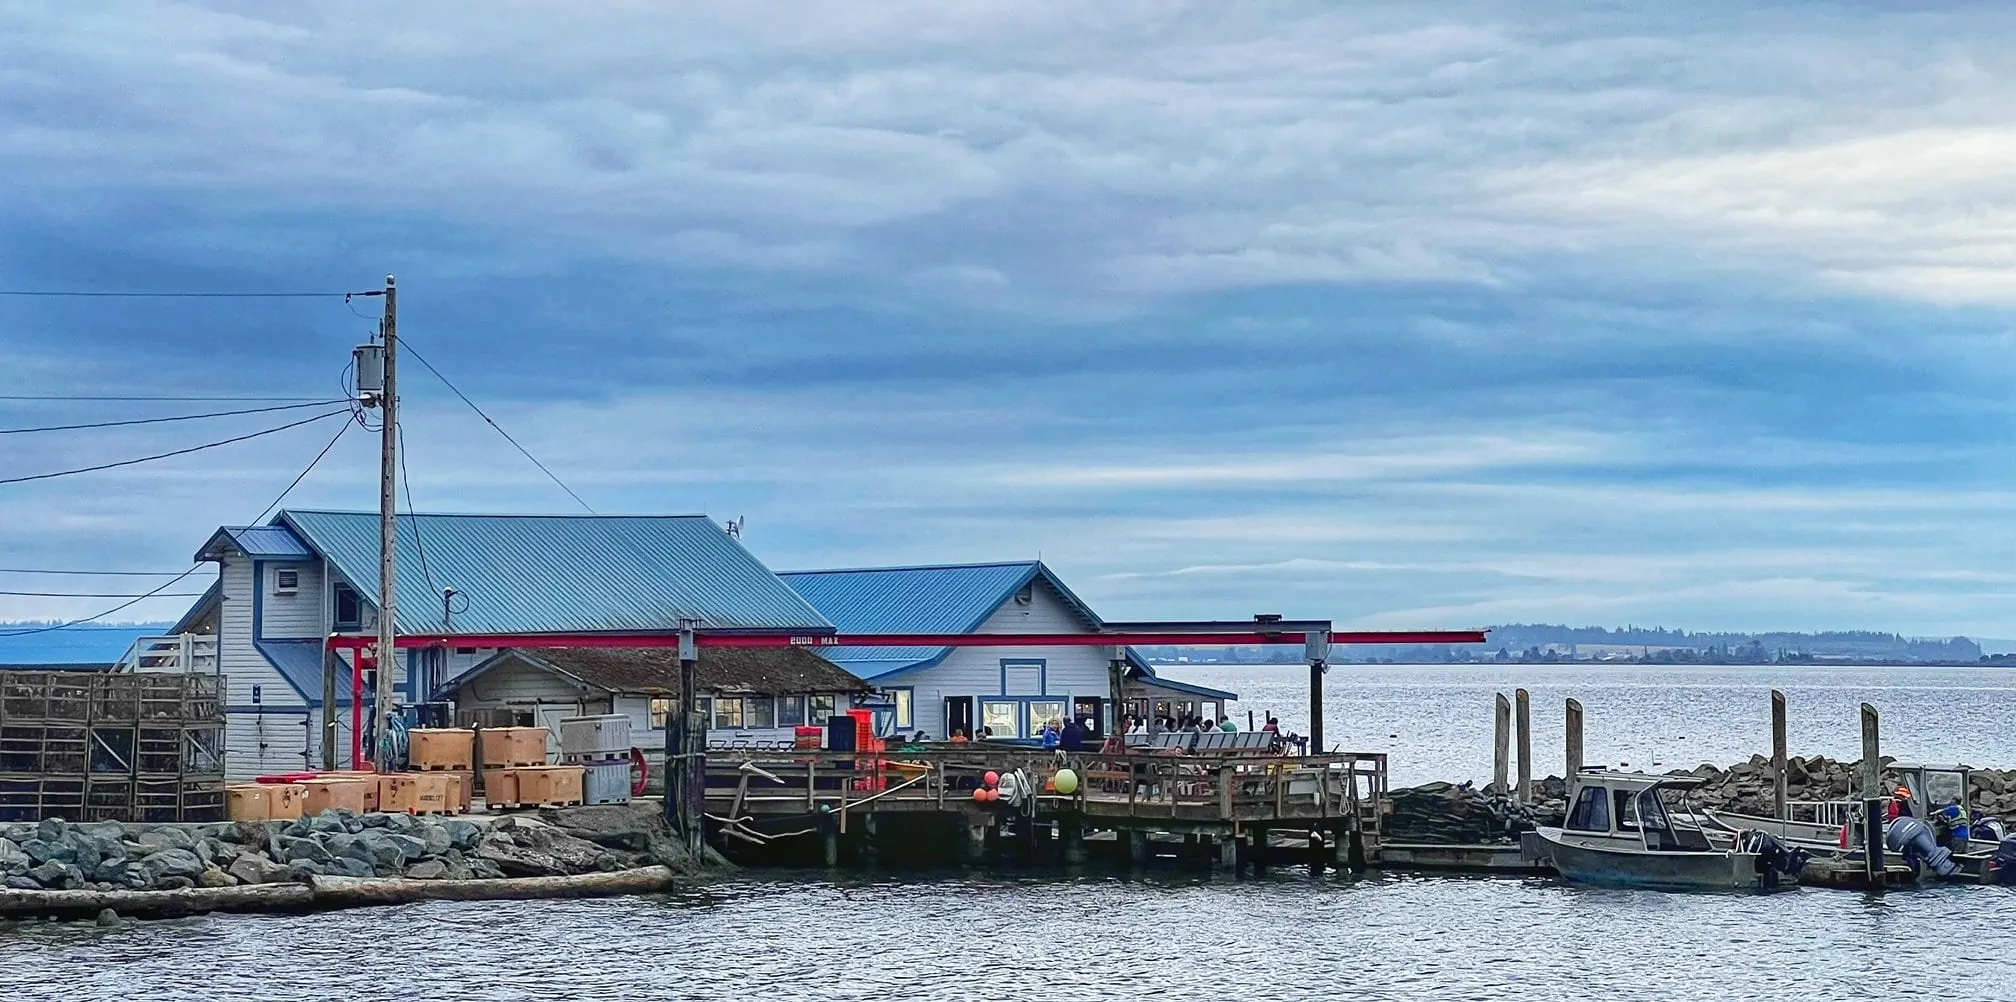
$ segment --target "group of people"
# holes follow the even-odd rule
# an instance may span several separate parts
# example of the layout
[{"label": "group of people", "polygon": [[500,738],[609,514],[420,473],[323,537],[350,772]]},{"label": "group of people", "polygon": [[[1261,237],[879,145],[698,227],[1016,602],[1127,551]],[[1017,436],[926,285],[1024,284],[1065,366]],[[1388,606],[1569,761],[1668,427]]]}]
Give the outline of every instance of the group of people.
[{"label": "group of people", "polygon": [[[1215,721],[1206,716],[1187,714],[1175,716],[1164,715],[1155,719],[1155,730],[1162,732],[1191,733],[1204,733],[1213,731],[1236,732],[1240,728],[1228,716],[1220,716]],[[1122,733],[1131,735],[1149,733],[1149,718],[1129,715],[1123,718]],[[1279,734],[1279,723],[1277,718],[1270,714],[1259,730]]]}]

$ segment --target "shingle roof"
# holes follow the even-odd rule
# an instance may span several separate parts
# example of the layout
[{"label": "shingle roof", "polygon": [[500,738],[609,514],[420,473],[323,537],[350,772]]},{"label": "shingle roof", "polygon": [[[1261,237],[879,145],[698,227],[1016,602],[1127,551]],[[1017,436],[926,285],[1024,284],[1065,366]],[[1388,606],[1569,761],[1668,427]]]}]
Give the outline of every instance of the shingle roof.
[{"label": "shingle roof", "polygon": [[[660,695],[676,694],[680,685],[680,666],[676,650],[664,648],[566,648],[532,649],[513,648],[495,655],[441,686],[444,691],[460,687],[500,664],[516,659],[591,687],[612,692]],[[704,691],[743,691],[763,694],[864,691],[868,688],[859,678],[807,649],[791,648],[704,648],[700,653],[698,687]]]},{"label": "shingle roof", "polygon": [[[525,633],[674,631],[683,619],[696,620],[702,629],[830,633],[832,628],[823,616],[705,516],[420,515],[401,515],[398,522],[399,597],[396,627],[409,634],[448,633],[439,596],[430,592],[425,580],[459,593],[454,633]],[[377,603],[379,524],[376,513],[287,509],[276,518],[319,552],[369,601]]]}]

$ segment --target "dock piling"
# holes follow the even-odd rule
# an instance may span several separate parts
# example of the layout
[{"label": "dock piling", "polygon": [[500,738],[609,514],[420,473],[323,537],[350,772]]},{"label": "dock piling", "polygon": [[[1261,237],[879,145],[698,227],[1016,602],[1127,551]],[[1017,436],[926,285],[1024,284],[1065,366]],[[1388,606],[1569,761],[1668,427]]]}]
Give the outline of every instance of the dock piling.
[{"label": "dock piling", "polygon": [[1492,792],[1503,795],[1509,792],[1509,773],[1511,710],[1510,702],[1504,694],[1500,693],[1495,695],[1494,712],[1494,739]]},{"label": "dock piling", "polygon": [[1565,705],[1565,776],[1571,779],[1582,770],[1584,757],[1584,741],[1583,737],[1584,713],[1582,705],[1577,699],[1568,698]]},{"label": "dock piling", "polygon": [[1883,888],[1887,870],[1884,854],[1883,829],[1885,814],[1882,800],[1879,713],[1871,704],[1863,703],[1860,708],[1862,747],[1862,760],[1860,764],[1861,795],[1864,803],[1863,824],[1865,875],[1870,887]]},{"label": "dock piling", "polygon": [[1772,764],[1774,780],[1773,797],[1774,816],[1781,821],[1789,819],[1788,786],[1788,743],[1787,698],[1785,692],[1773,689],[1771,695]]},{"label": "dock piling", "polygon": [[1515,690],[1516,710],[1515,726],[1518,756],[1516,799],[1523,804],[1533,799],[1532,774],[1531,713],[1531,701],[1529,692],[1524,687]]}]

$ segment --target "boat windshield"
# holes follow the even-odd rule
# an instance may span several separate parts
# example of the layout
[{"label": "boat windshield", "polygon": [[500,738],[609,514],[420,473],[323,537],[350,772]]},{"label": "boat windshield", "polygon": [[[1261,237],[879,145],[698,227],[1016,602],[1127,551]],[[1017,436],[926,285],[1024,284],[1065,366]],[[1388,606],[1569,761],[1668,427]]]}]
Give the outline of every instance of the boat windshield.
[{"label": "boat windshield", "polygon": [[1638,818],[1646,848],[1657,851],[1698,851],[1710,849],[1709,841],[1690,811],[1685,811],[1686,823],[1676,826],[1662,795],[1670,791],[1670,787],[1655,786],[1640,793],[1636,799]]},{"label": "boat windshield", "polygon": [[1937,808],[1952,804],[1964,804],[1966,791],[1963,774],[1953,771],[1926,770],[1923,780],[1924,788],[1922,792],[1926,804],[1933,808]]}]

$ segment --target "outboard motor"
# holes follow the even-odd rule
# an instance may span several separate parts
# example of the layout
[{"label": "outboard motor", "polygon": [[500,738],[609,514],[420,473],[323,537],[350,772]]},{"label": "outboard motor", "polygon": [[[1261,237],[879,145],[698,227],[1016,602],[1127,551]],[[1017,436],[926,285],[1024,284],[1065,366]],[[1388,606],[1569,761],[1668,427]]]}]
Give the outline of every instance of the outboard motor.
[{"label": "outboard motor", "polygon": [[1973,825],[1973,835],[1983,841],[2000,842],[2010,837],[2010,833],[1999,818],[1983,814]]},{"label": "outboard motor", "polygon": [[1935,874],[1944,877],[1958,874],[1960,867],[1953,861],[1951,851],[1937,843],[1932,827],[1918,818],[1900,817],[1890,823],[1885,839],[1886,846],[1892,851],[1899,853],[1915,873],[1922,864],[1930,866]]},{"label": "outboard motor", "polygon": [[2001,841],[1989,864],[1989,878],[1992,883],[2008,886],[2016,886],[2016,836]]},{"label": "outboard motor", "polygon": [[1779,839],[1765,832],[1754,830],[1746,830],[1740,836],[1738,850],[1758,854],[1758,867],[1760,871],[1774,877],[1779,874],[1797,877],[1811,857],[1806,850],[1788,845]]}]

